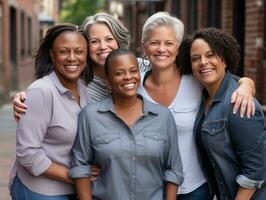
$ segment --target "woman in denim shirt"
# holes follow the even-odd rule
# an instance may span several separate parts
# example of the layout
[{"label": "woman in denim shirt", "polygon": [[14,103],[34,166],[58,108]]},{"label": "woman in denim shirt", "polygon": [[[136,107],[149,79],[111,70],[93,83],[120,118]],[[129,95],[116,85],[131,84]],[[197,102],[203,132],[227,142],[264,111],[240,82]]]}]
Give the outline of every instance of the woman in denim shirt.
[{"label": "woman in denim shirt", "polygon": [[[117,49],[110,53],[106,59],[105,70],[108,85],[112,90],[112,95],[100,102],[94,103],[86,107],[81,113],[78,124],[78,134],[73,149],[73,158],[72,167],[70,171],[71,175],[75,180],[79,200],[99,199],[104,200],[132,200],[136,199],[147,200],[162,200],[164,186],[166,189],[166,200],[176,200],[177,186],[181,184],[183,180],[183,173],[181,160],[179,152],[178,145],[175,122],[171,112],[166,108],[162,106],[154,104],[137,94],[140,78],[138,63],[134,54],[129,49]],[[93,188],[89,187],[91,184],[89,178],[92,165],[98,165],[101,169],[101,173],[97,180],[93,183]]]},{"label": "woman in denim shirt", "polygon": [[216,194],[217,198],[227,200],[266,199],[265,188],[264,184],[265,178],[265,141],[264,120],[262,110],[260,104],[255,100],[256,109],[255,115],[250,118],[241,116],[237,113],[232,112],[233,107],[230,100],[233,91],[239,86],[229,71],[233,71],[237,67],[240,56],[239,51],[239,46],[236,41],[231,35],[214,28],[206,28],[197,32],[191,37],[184,41],[180,48],[179,63],[184,73],[193,74],[196,79],[201,82],[204,87],[203,93],[203,97],[196,120],[194,130],[198,152],[199,159],[205,175],[212,192]]}]

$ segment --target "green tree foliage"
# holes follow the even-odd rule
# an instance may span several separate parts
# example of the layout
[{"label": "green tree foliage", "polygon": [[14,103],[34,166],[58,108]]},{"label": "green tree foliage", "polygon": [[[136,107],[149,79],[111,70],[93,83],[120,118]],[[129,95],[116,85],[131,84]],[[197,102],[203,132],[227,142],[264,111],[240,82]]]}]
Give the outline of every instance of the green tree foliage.
[{"label": "green tree foliage", "polygon": [[60,21],[62,22],[66,22],[73,23],[79,25],[81,25],[82,21],[84,20],[86,16],[93,15],[96,13],[104,10],[104,0],[65,0],[63,3],[62,9],[60,15]]}]

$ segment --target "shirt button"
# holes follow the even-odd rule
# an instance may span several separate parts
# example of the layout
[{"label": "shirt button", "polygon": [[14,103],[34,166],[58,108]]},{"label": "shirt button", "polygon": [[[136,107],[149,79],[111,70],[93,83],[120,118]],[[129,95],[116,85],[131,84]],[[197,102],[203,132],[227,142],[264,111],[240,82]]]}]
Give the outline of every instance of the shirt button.
[{"label": "shirt button", "polygon": [[132,160],[136,160],[136,157],[132,157]]},{"label": "shirt button", "polygon": [[109,142],[109,139],[104,140],[107,142]]}]

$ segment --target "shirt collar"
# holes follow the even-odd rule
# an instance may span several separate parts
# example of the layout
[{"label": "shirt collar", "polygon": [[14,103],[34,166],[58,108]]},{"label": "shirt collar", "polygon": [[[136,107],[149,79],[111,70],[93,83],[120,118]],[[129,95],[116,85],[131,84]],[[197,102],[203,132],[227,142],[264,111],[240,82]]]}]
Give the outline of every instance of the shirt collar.
[{"label": "shirt collar", "polygon": [[[223,80],[220,86],[213,99],[213,102],[219,102],[224,100],[226,93],[226,89],[228,86],[230,82],[231,78],[231,73],[228,71],[227,71],[224,76]],[[203,94],[204,98],[206,99],[208,95],[208,94],[205,88],[204,87]]]},{"label": "shirt collar", "polygon": [[[48,75],[48,77],[53,83],[56,87],[60,94],[61,95],[65,94],[68,95],[72,96],[72,94],[70,90],[63,86],[55,72],[54,71],[52,72]],[[82,87],[82,83],[80,79],[79,78],[77,86],[78,88],[79,93]]]},{"label": "shirt collar", "polygon": [[[145,99],[142,95],[138,94],[137,94],[143,101],[143,112],[144,116],[148,115],[150,113],[156,115],[160,114],[159,113],[159,111],[156,105],[152,103]],[[115,113],[115,111],[112,96],[110,95],[102,101],[102,105],[104,106],[99,107],[98,111],[103,112],[107,112],[109,111]]]}]

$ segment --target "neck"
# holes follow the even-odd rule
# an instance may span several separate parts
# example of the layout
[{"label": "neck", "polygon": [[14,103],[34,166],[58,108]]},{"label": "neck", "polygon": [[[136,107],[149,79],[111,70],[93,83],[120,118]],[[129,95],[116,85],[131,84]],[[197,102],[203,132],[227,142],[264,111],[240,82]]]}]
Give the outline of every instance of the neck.
[{"label": "neck", "polygon": [[115,108],[117,109],[117,108],[121,110],[122,109],[126,109],[133,108],[134,105],[138,102],[138,98],[137,95],[136,95],[132,97],[127,98],[119,96],[112,95],[113,100]]},{"label": "neck", "polygon": [[105,79],[104,67],[102,66],[94,65],[93,67],[93,71],[94,75],[95,75],[100,78],[103,79]]},{"label": "neck", "polygon": [[208,98],[211,100],[213,99],[220,87],[222,83],[224,76],[222,76],[219,80],[214,83],[207,85],[205,85],[205,87],[207,91],[209,96]]},{"label": "neck", "polygon": [[166,85],[170,83],[171,84],[174,80],[182,78],[179,72],[176,67],[170,67],[172,68],[164,69],[165,70],[152,69],[152,72],[150,76],[150,80],[156,85]]}]

